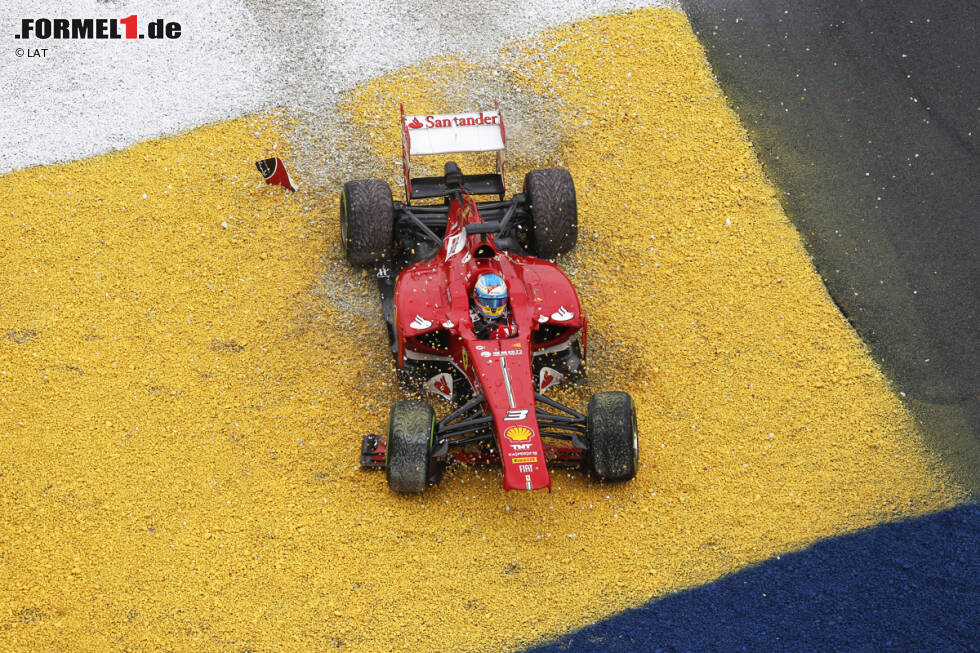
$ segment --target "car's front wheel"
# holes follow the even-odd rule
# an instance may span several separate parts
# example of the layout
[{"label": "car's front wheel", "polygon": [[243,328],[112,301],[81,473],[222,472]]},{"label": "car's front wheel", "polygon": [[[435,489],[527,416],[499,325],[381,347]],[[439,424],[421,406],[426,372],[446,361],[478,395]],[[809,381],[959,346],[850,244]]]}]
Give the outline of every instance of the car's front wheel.
[{"label": "car's front wheel", "polygon": [[601,479],[612,481],[628,481],[635,477],[638,467],[638,435],[635,405],[630,395],[625,392],[602,392],[591,396],[587,412],[587,433],[589,444],[585,462],[589,470]]},{"label": "car's front wheel", "polygon": [[431,459],[431,453],[434,442],[435,430],[435,414],[431,405],[422,401],[404,401],[395,404],[391,410],[387,437],[386,456],[386,474],[389,487],[396,492],[405,493],[422,493],[431,482],[438,482],[441,470],[439,462]]}]

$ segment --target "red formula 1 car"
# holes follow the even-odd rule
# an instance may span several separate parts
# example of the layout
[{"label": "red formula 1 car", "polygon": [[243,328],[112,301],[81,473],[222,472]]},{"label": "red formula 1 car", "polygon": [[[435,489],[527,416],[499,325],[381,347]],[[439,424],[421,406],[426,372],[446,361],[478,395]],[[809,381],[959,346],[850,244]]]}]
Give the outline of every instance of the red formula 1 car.
[{"label": "red formula 1 car", "polygon": [[[524,192],[504,201],[503,151],[507,139],[500,110],[477,113],[401,117],[406,202],[393,202],[390,186],[383,180],[358,180],[345,183],[340,202],[341,238],[347,260],[354,265],[375,267],[392,352],[402,380],[451,402],[454,409],[438,423],[432,406],[420,400],[398,402],[391,410],[386,436],[368,435],[362,440],[361,463],[366,468],[386,468],[388,485],[397,492],[418,493],[439,480],[447,460],[502,465],[504,489],[551,489],[549,467],[583,466],[605,480],[624,481],[633,478],[639,464],[635,404],[625,391],[593,394],[585,416],[543,394],[558,383],[584,381],[588,322],[570,279],[550,260],[574,247],[577,236],[576,200],[572,178],[565,169],[534,170],[525,177]],[[463,175],[455,162],[445,163],[443,176],[411,178],[411,155],[496,150],[497,168],[494,174]],[[494,275],[507,286],[506,327],[488,332],[477,327],[482,315],[473,308],[475,284],[486,275]],[[497,195],[499,201],[475,202],[474,195]]]}]

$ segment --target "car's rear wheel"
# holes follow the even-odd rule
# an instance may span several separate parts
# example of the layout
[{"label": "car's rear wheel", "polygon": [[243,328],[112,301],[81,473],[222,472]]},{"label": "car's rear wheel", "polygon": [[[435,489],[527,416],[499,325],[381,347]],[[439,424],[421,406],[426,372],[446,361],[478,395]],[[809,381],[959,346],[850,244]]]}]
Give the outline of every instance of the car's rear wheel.
[{"label": "car's rear wheel", "polygon": [[554,259],[557,255],[567,253],[573,249],[577,240],[577,205],[573,180],[569,172],[561,168],[531,170],[525,177],[524,192],[528,197],[532,221],[531,238],[536,256],[547,259]]},{"label": "car's rear wheel", "polygon": [[638,467],[638,436],[635,404],[627,392],[604,392],[593,395],[589,403],[587,413],[587,433],[589,444],[585,462],[588,469],[599,478],[610,481],[627,481],[635,477]]},{"label": "car's rear wheel", "polygon": [[407,493],[422,493],[429,484],[438,482],[441,475],[441,462],[430,459],[435,433],[435,414],[433,409],[428,403],[421,401],[403,401],[395,404],[391,410],[387,437],[386,456],[386,474],[389,487],[396,492]]},{"label": "car's rear wheel", "polygon": [[391,258],[395,215],[390,186],[384,180],[370,179],[350,181],[345,184],[340,197],[340,214],[341,242],[346,258],[352,265],[359,266],[376,265]]}]

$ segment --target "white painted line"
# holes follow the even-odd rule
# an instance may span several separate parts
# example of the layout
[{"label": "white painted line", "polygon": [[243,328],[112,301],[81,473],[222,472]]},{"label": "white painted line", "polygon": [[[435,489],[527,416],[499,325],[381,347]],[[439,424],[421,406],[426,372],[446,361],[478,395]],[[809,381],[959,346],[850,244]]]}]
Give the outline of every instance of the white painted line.
[{"label": "white painted line", "polygon": [[[546,28],[593,15],[647,6],[677,6],[676,0],[471,0],[464,2],[409,0],[382,2],[331,0],[201,0],[120,2],[80,0],[39,5],[35,0],[4,0],[0,16],[7,51],[0,51],[0,76],[6,89],[0,96],[0,173],[33,165],[70,160],[124,147],[148,138],[166,135],[275,106],[285,106],[327,118],[339,93],[373,77],[433,57],[455,54],[477,59],[488,58],[512,41],[527,38]],[[181,23],[181,37],[173,40],[14,40],[22,18],[123,18],[136,13],[142,25],[156,17]],[[15,47],[47,47],[45,58],[16,57]]]}]

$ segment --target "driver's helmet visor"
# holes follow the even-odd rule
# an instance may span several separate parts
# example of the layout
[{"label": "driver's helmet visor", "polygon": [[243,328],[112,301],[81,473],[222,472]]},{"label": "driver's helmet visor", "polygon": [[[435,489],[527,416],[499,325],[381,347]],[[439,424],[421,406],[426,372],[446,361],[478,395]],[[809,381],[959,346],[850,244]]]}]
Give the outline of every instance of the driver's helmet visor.
[{"label": "driver's helmet visor", "polygon": [[488,316],[493,317],[498,316],[502,314],[507,303],[507,296],[488,297],[477,295],[477,305],[481,308],[482,312]]}]

